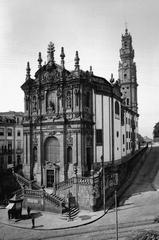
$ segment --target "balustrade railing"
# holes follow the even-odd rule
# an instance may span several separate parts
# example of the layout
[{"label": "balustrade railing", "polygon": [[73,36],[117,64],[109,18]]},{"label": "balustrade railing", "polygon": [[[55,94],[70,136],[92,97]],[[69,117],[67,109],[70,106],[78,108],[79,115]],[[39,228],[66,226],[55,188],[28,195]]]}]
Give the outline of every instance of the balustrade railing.
[{"label": "balustrade railing", "polygon": [[36,190],[28,189],[24,189],[24,195],[33,197],[37,197],[42,198],[43,196],[43,191],[41,190]]},{"label": "balustrade railing", "polygon": [[78,178],[74,177],[75,182],[74,180],[74,183],[76,183],[76,178],[77,180],[78,185],[79,184],[84,185],[92,185],[93,183],[93,178],[91,177],[78,177],[80,176],[76,177]]},{"label": "balustrade railing", "polygon": [[94,177],[94,176],[89,177],[85,177],[77,176],[78,177],[73,177],[69,179],[66,181],[60,182],[60,183],[56,185],[56,189],[61,189],[59,190],[65,189],[72,186],[73,184],[77,184],[78,183],[80,185],[91,185],[95,182],[98,182],[99,178],[99,176]]},{"label": "balustrade railing", "polygon": [[24,186],[30,187],[31,182],[29,182],[31,181],[27,179],[16,173],[15,174],[15,175],[17,179],[17,181],[21,184],[26,185]]},{"label": "balustrade railing", "polygon": [[28,189],[24,189],[24,196],[29,197],[43,198],[49,201],[54,204],[58,207],[62,206],[62,204],[64,200],[55,195],[51,195],[46,192],[42,190],[36,190]]},{"label": "balustrade railing", "polygon": [[19,189],[15,191],[11,194],[16,195],[16,197],[19,197],[23,195],[22,189]]},{"label": "balustrade railing", "polygon": [[73,185],[74,183],[74,178],[73,177],[67,180],[68,181],[63,181],[59,183],[56,185],[56,189],[62,189],[67,188]]},{"label": "balustrade railing", "polygon": [[63,200],[58,199],[57,195],[56,197],[49,194],[45,192],[44,193],[44,198],[53,203],[57,206],[59,207],[62,206]]}]

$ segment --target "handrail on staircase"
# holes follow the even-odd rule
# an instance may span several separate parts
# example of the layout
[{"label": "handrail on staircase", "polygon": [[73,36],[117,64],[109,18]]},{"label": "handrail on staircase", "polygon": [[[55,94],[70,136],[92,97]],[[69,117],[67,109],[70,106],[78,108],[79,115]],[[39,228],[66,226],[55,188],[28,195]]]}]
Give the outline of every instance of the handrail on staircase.
[{"label": "handrail on staircase", "polygon": [[23,184],[24,184],[29,187],[31,183],[31,181],[27,179],[16,173],[14,173],[17,179],[18,180]]},{"label": "handrail on staircase", "polygon": [[95,175],[97,176],[86,177],[76,176],[78,177],[73,177],[67,180],[68,181],[63,181],[57,184],[56,183],[56,187],[57,191],[59,189],[69,188],[68,187],[72,186],[72,185],[77,183],[81,185],[92,185],[94,181],[95,182],[98,181],[99,177],[99,175]]}]

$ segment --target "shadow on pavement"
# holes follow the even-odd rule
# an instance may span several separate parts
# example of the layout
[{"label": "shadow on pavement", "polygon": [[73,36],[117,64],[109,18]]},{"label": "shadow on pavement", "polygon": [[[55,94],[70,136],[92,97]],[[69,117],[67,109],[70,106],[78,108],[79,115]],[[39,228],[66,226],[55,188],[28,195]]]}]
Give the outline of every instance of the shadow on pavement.
[{"label": "shadow on pavement", "polygon": [[80,220],[86,220],[91,219],[91,216],[85,215],[80,216],[78,217],[82,219]]},{"label": "shadow on pavement", "polygon": [[142,165],[138,172],[136,177],[133,182],[123,195],[120,200],[120,202],[119,206],[124,205],[125,201],[132,196],[142,194],[140,193],[151,191],[156,191],[156,190],[153,186],[153,182],[159,170],[159,147],[152,147],[152,149],[151,149],[145,154]]},{"label": "shadow on pavement", "polygon": [[45,226],[43,225],[36,225],[38,226],[34,226],[34,228],[40,228]]},{"label": "shadow on pavement", "polygon": [[42,216],[42,213],[41,212],[37,212],[35,213],[31,213],[29,217],[28,214],[22,214],[21,218],[14,221],[17,222],[18,222],[30,219],[34,218],[38,218]]}]

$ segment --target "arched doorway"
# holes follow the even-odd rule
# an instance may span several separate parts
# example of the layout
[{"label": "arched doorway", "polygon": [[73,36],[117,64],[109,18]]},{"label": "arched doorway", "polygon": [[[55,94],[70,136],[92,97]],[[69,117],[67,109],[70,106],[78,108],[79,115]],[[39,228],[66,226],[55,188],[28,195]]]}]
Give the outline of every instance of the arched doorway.
[{"label": "arched doorway", "polygon": [[56,173],[56,172],[58,168],[56,167],[56,163],[60,161],[60,145],[58,139],[55,137],[50,137],[46,140],[45,145],[45,152],[46,170],[46,186],[48,187],[52,187],[57,183],[57,179],[58,173]]}]

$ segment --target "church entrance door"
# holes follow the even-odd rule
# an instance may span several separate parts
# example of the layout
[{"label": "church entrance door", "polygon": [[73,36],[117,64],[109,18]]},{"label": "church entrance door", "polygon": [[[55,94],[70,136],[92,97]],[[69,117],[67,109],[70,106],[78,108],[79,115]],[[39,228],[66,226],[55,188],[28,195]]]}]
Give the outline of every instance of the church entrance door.
[{"label": "church entrance door", "polygon": [[47,170],[47,185],[48,189],[49,187],[53,187],[54,181],[54,170]]}]

